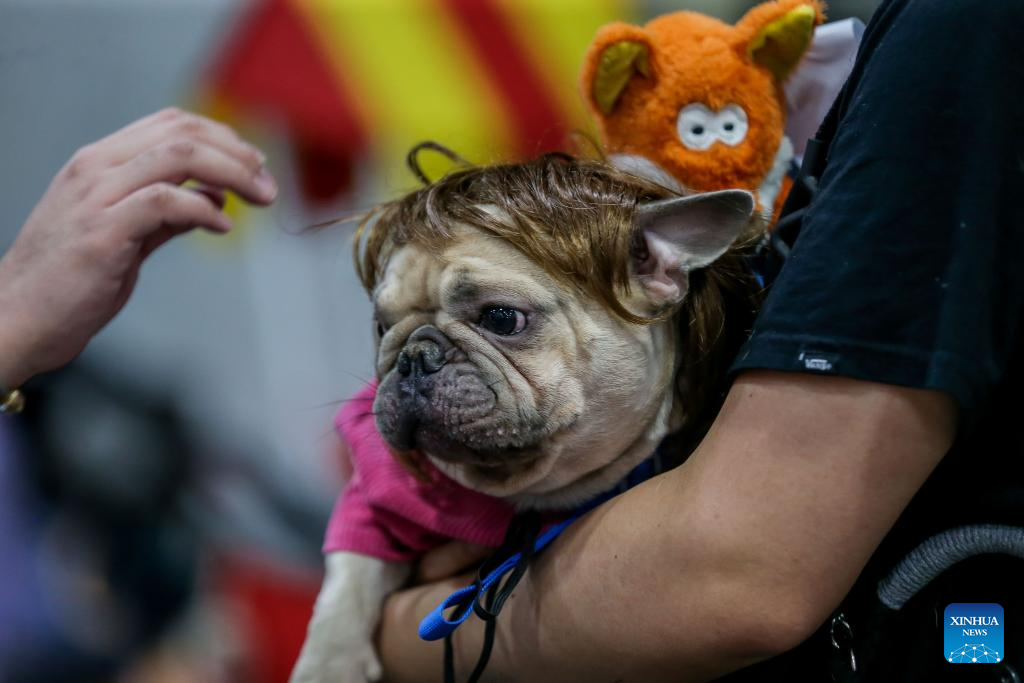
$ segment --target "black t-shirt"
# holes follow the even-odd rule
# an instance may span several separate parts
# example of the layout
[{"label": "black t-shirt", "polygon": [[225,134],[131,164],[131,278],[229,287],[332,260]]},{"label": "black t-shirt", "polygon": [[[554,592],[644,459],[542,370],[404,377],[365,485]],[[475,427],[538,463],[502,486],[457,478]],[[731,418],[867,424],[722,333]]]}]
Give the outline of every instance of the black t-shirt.
[{"label": "black t-shirt", "polygon": [[958,401],[961,417],[957,443],[913,500],[868,567],[882,572],[926,536],[956,525],[980,522],[1024,523],[1024,480],[1020,461],[1024,455],[1024,377],[1020,356],[1024,295],[1024,3],[1014,1],[894,0],[884,3],[866,30],[857,64],[836,106],[837,124],[819,189],[805,216],[801,232],[732,371],[758,368],[834,375],[947,392]]}]

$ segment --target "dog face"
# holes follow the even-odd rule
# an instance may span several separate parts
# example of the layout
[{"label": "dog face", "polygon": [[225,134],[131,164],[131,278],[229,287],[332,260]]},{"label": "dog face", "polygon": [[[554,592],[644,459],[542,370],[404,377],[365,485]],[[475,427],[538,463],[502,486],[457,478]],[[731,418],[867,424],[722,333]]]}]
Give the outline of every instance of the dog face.
[{"label": "dog face", "polygon": [[[453,225],[440,249],[407,242],[392,251],[373,292],[378,338],[377,372],[380,379],[374,410],[379,430],[391,447],[401,451],[418,450],[448,476],[470,488],[533,508],[573,506],[612,486],[653,451],[660,439],[679,422],[674,403],[674,382],[678,359],[674,349],[676,323],[670,318],[647,324],[629,323],[579,289],[554,276],[507,241],[470,225]],[[638,212],[638,232],[644,239],[631,268],[631,294],[622,299],[631,310],[658,310],[678,306],[685,296],[688,271],[711,262],[725,251],[748,222],[754,205],[749,192],[728,191],[662,201]]]}]

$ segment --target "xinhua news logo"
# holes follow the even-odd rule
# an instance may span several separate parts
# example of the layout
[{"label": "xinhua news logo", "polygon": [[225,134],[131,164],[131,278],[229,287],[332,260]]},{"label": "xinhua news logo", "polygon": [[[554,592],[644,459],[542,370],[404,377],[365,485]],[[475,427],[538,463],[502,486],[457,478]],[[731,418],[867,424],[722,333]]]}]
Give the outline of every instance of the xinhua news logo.
[{"label": "xinhua news logo", "polygon": [[1004,658],[1004,612],[1002,607],[995,603],[952,603],[946,607],[944,615],[944,658],[951,663],[998,663]]}]

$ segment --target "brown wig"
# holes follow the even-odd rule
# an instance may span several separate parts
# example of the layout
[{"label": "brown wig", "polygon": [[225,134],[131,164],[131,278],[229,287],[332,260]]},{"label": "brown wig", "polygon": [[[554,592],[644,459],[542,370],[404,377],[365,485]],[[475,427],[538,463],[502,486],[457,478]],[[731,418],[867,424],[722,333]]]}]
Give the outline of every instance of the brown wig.
[{"label": "brown wig", "polygon": [[[762,232],[754,220],[749,233],[712,265],[689,274],[689,291],[682,304],[666,314],[645,317],[627,309],[622,298],[629,293],[632,258],[643,245],[633,217],[639,204],[676,196],[675,191],[616,169],[601,161],[579,159],[555,152],[527,162],[463,168],[398,199],[383,204],[369,211],[359,223],[354,246],[355,269],[371,296],[395,248],[411,242],[438,252],[453,236],[452,225],[468,225],[508,242],[562,283],[595,300],[619,318],[633,324],[646,324],[672,316],[678,321],[681,357],[677,386],[684,416],[685,441],[700,437],[716,413],[724,392],[726,371],[748,332],[760,298],[760,289],[745,264],[745,256]],[[414,150],[409,159],[416,171]]]}]

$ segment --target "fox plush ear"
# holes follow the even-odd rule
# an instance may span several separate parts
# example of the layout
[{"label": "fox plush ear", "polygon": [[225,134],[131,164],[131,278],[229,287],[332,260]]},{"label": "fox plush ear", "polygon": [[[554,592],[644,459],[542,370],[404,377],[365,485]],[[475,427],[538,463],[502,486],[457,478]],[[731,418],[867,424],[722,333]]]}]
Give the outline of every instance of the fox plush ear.
[{"label": "fox plush ear", "polygon": [[822,5],[818,0],[776,0],[753,7],[736,25],[737,35],[741,37],[741,42],[737,46],[752,62],[768,69],[778,82],[782,82],[793,70],[811,43],[815,27],[824,20]]},{"label": "fox plush ear", "polygon": [[723,255],[748,226],[755,208],[754,194],[744,190],[724,190],[671,198],[638,206],[635,222],[643,240],[634,261],[635,273],[649,297],[657,306],[674,305],[682,301],[688,291],[688,272],[707,266]]},{"label": "fox plush ear", "polygon": [[580,83],[584,99],[599,113],[606,116],[613,111],[623,91],[634,76],[648,78],[652,76],[650,64],[650,42],[647,33],[640,27],[620,22],[615,22],[601,28],[586,53]]}]

